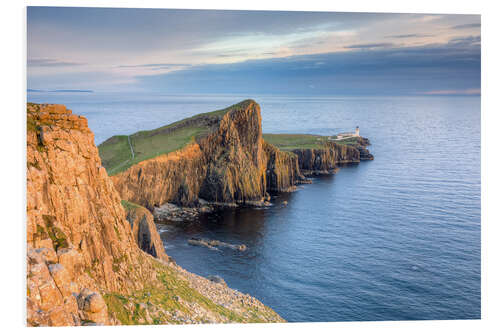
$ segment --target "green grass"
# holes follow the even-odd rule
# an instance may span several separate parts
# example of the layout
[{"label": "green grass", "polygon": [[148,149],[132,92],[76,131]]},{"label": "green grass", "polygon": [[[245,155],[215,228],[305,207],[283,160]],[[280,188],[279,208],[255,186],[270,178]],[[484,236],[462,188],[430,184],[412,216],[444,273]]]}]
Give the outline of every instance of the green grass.
[{"label": "green grass", "polygon": [[[358,138],[354,137],[349,137],[351,138],[347,138],[336,141],[334,141],[335,143],[347,145],[355,145],[359,143],[358,140]],[[332,138],[336,138],[336,135],[335,137]]]},{"label": "green grass", "polygon": [[[295,149],[317,149],[324,148],[324,144],[329,141],[327,136],[314,135],[306,134],[262,134],[265,141],[277,147],[281,150],[286,151],[291,151]],[[357,138],[347,138],[347,139],[336,141],[332,141],[339,144],[353,145],[357,142]]]},{"label": "green grass", "polygon": [[123,207],[124,207],[126,211],[128,211],[132,210],[136,208],[144,208],[144,207],[139,205],[125,200],[121,200],[121,203]]},{"label": "green grass", "polygon": [[[196,115],[150,131],[140,131],[129,136],[134,153],[133,158],[128,136],[122,135],[112,137],[98,146],[101,160],[109,175],[115,175],[142,161],[181,149],[190,143],[210,132],[227,112],[244,108],[253,100],[246,100],[242,102],[221,110]],[[267,142],[276,146],[283,151],[291,151],[295,149],[304,149],[323,148],[329,137],[324,136],[304,134],[264,134],[264,138]],[[357,139],[350,138],[335,142],[341,144],[354,144]]]},{"label": "green grass", "polygon": [[316,135],[300,134],[262,134],[265,141],[279,148],[280,150],[289,151],[296,149],[304,149],[323,148],[324,144],[327,141],[327,137],[323,136]]},{"label": "green grass", "polygon": [[186,127],[164,134],[148,135],[144,132],[137,133],[130,136],[130,140],[134,151],[134,158],[132,158],[132,152],[129,145],[127,136],[114,136],[98,146],[101,160],[109,175],[113,175],[126,170],[131,166],[148,159],[180,149],[194,141],[195,137],[203,134],[204,129],[195,127]]},{"label": "green grass", "polygon": [[114,136],[99,146],[99,152],[102,162],[104,166],[108,171],[108,173],[112,173],[113,169],[120,167],[121,165],[125,166],[125,163],[132,159],[132,154],[128,142],[127,136]]},{"label": "green grass", "polygon": [[251,101],[247,100],[242,102],[221,110],[196,115],[150,131],[140,131],[130,136],[130,141],[134,151],[134,158],[132,158],[132,154],[127,136],[121,135],[112,137],[104,142],[98,147],[101,160],[109,175],[113,175],[126,170],[131,166],[145,160],[164,154],[181,149],[198,138],[207,134],[211,129],[212,125],[218,123],[227,112],[243,108]]}]

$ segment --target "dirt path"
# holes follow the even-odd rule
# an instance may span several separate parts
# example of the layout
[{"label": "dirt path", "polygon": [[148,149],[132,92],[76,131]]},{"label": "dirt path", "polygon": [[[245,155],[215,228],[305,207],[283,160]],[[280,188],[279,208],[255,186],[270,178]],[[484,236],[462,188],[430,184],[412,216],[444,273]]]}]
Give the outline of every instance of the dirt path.
[{"label": "dirt path", "polygon": [[128,137],[128,141],[130,149],[132,154],[132,159],[131,157],[132,161],[135,157],[135,155],[130,139],[130,134]]}]

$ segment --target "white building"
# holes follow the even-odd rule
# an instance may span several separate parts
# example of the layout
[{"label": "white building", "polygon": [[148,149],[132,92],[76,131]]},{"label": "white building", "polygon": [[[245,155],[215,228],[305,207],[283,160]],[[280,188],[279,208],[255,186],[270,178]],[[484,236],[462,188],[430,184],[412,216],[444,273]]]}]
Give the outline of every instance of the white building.
[{"label": "white building", "polygon": [[347,138],[354,137],[358,137],[360,136],[359,131],[359,126],[356,126],[355,132],[349,132],[341,133],[337,134],[337,140],[345,139]]}]

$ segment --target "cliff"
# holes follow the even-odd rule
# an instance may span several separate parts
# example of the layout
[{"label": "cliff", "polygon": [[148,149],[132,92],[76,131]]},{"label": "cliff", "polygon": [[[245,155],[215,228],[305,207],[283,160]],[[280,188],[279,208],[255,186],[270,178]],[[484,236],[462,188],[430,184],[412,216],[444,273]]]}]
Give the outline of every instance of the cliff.
[{"label": "cliff", "polygon": [[359,137],[352,137],[339,141],[332,141],[329,137],[325,136],[305,134],[264,134],[263,138],[281,151],[292,152],[297,156],[300,170],[304,175],[310,175],[329,174],[334,173],[338,170],[337,166],[347,163],[357,163],[363,160],[373,160],[373,156],[366,147],[371,144],[367,138]]},{"label": "cliff", "polygon": [[165,261],[169,261],[173,260],[166,255],[162,241],[156,229],[153,215],[144,207],[123,200],[121,201],[126,213],[126,220],[129,222],[134,240],[141,250],[155,257]]},{"label": "cliff", "polygon": [[305,181],[305,177],[302,174],[299,167],[299,159],[297,155],[293,153],[281,151],[274,146],[264,141],[263,144],[265,155],[267,161],[266,172],[266,190],[269,192],[283,192],[288,191],[294,188],[295,184]]},{"label": "cliff", "polygon": [[[108,170],[117,171],[112,177],[115,187],[123,199],[142,205],[152,211],[168,202],[183,206],[198,206],[200,201],[218,204],[261,204],[270,192],[281,192],[293,190],[296,184],[305,181],[304,175],[334,173],[339,165],[345,163],[355,163],[363,159],[373,158],[365,147],[368,143],[367,139],[349,140],[347,144],[331,142],[327,137],[314,135],[292,134],[262,134],[260,107],[254,100],[246,100],[222,110],[202,114],[150,131],[139,132],[130,136],[127,143],[125,137],[112,137],[98,147]],[[135,157],[123,152],[131,149],[136,152]],[[154,152],[165,152],[158,156],[150,157]]]},{"label": "cliff", "polygon": [[277,314],[253,298],[187,272],[170,261],[165,253],[149,212],[139,207],[124,210],[118,193],[103,167],[85,118],[75,115],[63,105],[48,105],[28,104],[27,117],[27,323],[31,326],[53,326],[107,324],[237,322],[283,321]]},{"label": "cliff", "polygon": [[313,174],[324,174],[335,173],[337,169],[337,165],[345,163],[353,163],[360,162],[360,153],[358,149],[354,147],[346,145],[329,142],[328,143],[324,143],[323,148],[305,149],[294,149],[293,153],[297,155],[301,172],[306,175]]},{"label": "cliff", "polygon": [[[127,170],[112,176],[116,188],[123,199],[140,204],[151,210],[167,202],[173,202],[184,206],[195,205],[199,199],[217,203],[245,203],[259,201],[266,196],[266,180],[267,156],[264,151],[262,136],[260,106],[252,100],[246,100],[217,113],[204,133],[195,138],[183,148],[133,165]],[[180,131],[183,123],[177,123],[175,130]],[[184,126],[193,126],[193,119]]]}]

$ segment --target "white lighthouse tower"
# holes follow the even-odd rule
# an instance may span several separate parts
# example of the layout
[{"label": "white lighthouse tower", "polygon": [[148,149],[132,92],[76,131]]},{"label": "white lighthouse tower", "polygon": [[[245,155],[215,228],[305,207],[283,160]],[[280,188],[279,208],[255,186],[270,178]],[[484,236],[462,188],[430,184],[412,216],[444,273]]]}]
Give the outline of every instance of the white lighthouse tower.
[{"label": "white lighthouse tower", "polygon": [[356,126],[355,132],[355,136],[357,137],[361,136],[359,134],[359,126]]}]

